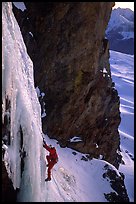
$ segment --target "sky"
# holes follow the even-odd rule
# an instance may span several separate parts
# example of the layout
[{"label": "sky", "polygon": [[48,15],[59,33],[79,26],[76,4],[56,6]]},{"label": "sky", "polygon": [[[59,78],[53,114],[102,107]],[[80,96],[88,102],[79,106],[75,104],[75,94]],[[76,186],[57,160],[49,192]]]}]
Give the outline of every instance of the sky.
[{"label": "sky", "polygon": [[115,7],[114,5],[113,9],[116,8],[120,7],[121,8],[130,8],[133,12],[134,10],[134,2],[115,2]]},{"label": "sky", "polygon": [[[20,188],[18,199],[19,202],[107,202],[104,196],[104,193],[114,192],[110,185],[110,180],[102,175],[106,172],[105,165],[116,172],[117,176],[120,176],[119,171],[125,174],[125,183],[130,201],[134,203],[134,56],[120,53],[114,51],[110,51],[110,60],[112,77],[119,94],[120,98],[121,123],[119,127],[121,142],[120,146],[124,164],[122,163],[118,170],[112,165],[103,159],[102,155],[97,159],[88,160],[86,155],[68,148],[61,148],[57,141],[48,137],[48,135],[44,135],[47,144],[51,144],[56,147],[59,156],[59,160],[52,170],[52,180],[48,182],[43,181],[47,176],[46,159],[45,159],[48,152],[42,146],[41,116],[40,103],[39,105],[37,95],[46,95],[46,93],[37,93],[41,90],[36,90],[34,87],[33,70],[32,63],[29,57],[18,25],[13,15],[11,5],[10,7],[6,6],[5,9],[2,9],[3,13],[2,20],[3,31],[2,44],[3,42],[2,74],[3,102],[5,97],[4,94],[9,97],[12,107],[12,111],[10,115],[10,110],[4,109],[4,103],[2,104],[3,116],[7,114],[10,116],[11,126],[11,134],[12,138],[11,145],[6,146],[6,153],[4,158],[7,163],[7,167],[14,186]],[[23,159],[24,163],[24,168],[21,172],[20,150],[23,154],[24,149],[26,153]],[[20,147],[20,124],[23,132],[23,148]],[[78,137],[77,140],[72,139],[77,143]],[[96,148],[99,148],[98,144]]]}]

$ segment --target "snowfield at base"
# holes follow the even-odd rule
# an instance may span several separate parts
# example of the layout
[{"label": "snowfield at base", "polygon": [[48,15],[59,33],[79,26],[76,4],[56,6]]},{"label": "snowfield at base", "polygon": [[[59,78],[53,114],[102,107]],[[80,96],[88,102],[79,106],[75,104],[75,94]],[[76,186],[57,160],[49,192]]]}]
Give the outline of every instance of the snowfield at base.
[{"label": "snowfield at base", "polygon": [[[41,110],[38,98],[39,90],[34,87],[33,72],[33,65],[27,53],[20,30],[12,11],[12,7],[10,3],[4,2],[2,4],[2,19],[3,27],[2,48],[3,53],[2,76],[3,119],[6,114],[10,114],[6,109],[5,102],[6,95],[11,102],[11,133],[12,139],[11,144],[7,146],[6,150],[5,159],[8,164],[7,167],[15,188],[20,186],[20,192],[17,198],[17,202],[109,202],[104,198],[104,193],[115,192],[111,187],[108,179],[103,177],[105,170],[104,166],[108,164],[119,176],[119,172],[123,172],[125,176],[125,183],[130,201],[134,202],[134,116],[134,56],[133,56],[111,51],[110,54],[110,58],[112,77],[121,99],[121,104],[120,108],[122,121],[119,128],[121,139],[121,143],[120,147],[122,152],[123,160],[125,164],[121,164],[119,170],[109,163],[103,160],[102,159],[102,155],[100,155],[100,159],[94,159],[86,161],[87,155],[78,152],[69,148],[62,148],[55,139],[51,139],[46,135],[44,135],[47,144],[51,144],[56,147],[59,156],[59,160],[52,170],[52,180],[48,182],[44,181],[47,176],[46,159],[45,159],[48,152],[42,147],[41,114]],[[21,177],[20,158],[19,152],[20,148],[20,124],[23,131],[23,147],[26,152],[26,156],[24,159],[24,169]]]},{"label": "snowfield at base", "polygon": [[125,163],[125,165],[121,164],[119,170],[120,171],[124,173],[125,177],[125,183],[129,197],[130,201],[134,203],[134,55],[129,55],[113,51],[110,51],[110,62],[111,68],[112,78],[115,83],[115,86],[118,91],[118,93],[120,97],[120,102],[121,122],[119,128],[120,137],[121,139],[121,143],[120,147],[122,152],[123,160]]},{"label": "snowfield at base", "polygon": [[[82,158],[88,156],[86,155],[76,151],[69,148],[61,148],[56,140],[51,139],[46,135],[45,134],[45,139],[47,143],[47,144],[51,144],[56,147],[59,156],[59,160],[58,162],[54,167],[52,173],[52,180],[48,182],[45,182],[45,186],[46,202],[51,202],[49,201],[56,202],[107,202],[107,201],[104,196],[104,193],[107,193],[114,192],[110,185],[109,181],[103,178],[103,174],[105,173],[105,168],[103,167],[107,164],[113,169],[119,174],[118,170],[112,165],[104,160],[94,159],[86,161]],[[46,155],[49,153],[45,150]],[[46,173],[45,178],[47,175]]]}]

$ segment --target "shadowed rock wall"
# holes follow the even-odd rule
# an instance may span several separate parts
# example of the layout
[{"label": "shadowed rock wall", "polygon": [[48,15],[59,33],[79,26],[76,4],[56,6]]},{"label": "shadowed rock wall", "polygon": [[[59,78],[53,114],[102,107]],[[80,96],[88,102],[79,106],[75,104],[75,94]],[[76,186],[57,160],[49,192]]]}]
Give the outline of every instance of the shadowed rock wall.
[{"label": "shadowed rock wall", "polygon": [[[110,16],[113,2],[72,2],[58,3],[50,2],[44,3],[24,2],[27,9],[23,12],[15,7],[13,9],[16,18],[19,24],[30,56],[34,64],[34,69],[35,87],[38,86],[42,92],[45,92],[45,96],[43,99],[46,104],[46,112],[47,116],[43,119],[43,131],[48,134],[51,138],[56,138],[62,146],[68,146],[85,153],[89,153],[91,157],[98,157],[103,154],[103,158],[118,167],[118,163],[120,159],[117,152],[120,142],[118,128],[120,121],[119,103],[120,103],[118,94],[114,87],[111,77],[109,61],[109,44],[107,39],[105,39],[105,32]],[[74,136],[79,136],[82,141],[74,143],[69,141]],[[108,72],[103,75],[103,68]]]}]

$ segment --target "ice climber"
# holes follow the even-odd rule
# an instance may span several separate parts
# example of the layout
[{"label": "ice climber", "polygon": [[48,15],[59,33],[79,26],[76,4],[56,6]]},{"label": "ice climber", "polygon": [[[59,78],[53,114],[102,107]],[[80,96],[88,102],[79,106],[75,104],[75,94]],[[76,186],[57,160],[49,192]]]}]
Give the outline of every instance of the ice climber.
[{"label": "ice climber", "polygon": [[43,138],[43,146],[48,152],[49,150],[49,155],[46,156],[46,158],[48,162],[47,166],[48,168],[48,177],[44,180],[46,181],[50,181],[51,179],[51,170],[53,167],[58,161],[58,157],[55,147],[54,147],[51,145],[48,146]]}]

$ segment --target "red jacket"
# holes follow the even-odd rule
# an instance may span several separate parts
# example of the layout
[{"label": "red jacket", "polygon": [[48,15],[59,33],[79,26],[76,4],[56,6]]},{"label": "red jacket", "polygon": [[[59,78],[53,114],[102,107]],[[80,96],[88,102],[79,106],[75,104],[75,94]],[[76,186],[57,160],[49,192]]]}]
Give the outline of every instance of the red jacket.
[{"label": "red jacket", "polygon": [[56,163],[58,161],[58,157],[55,147],[50,147],[45,143],[44,142],[43,147],[48,151],[49,151],[50,154],[49,155],[51,159],[52,160],[56,160]]}]

